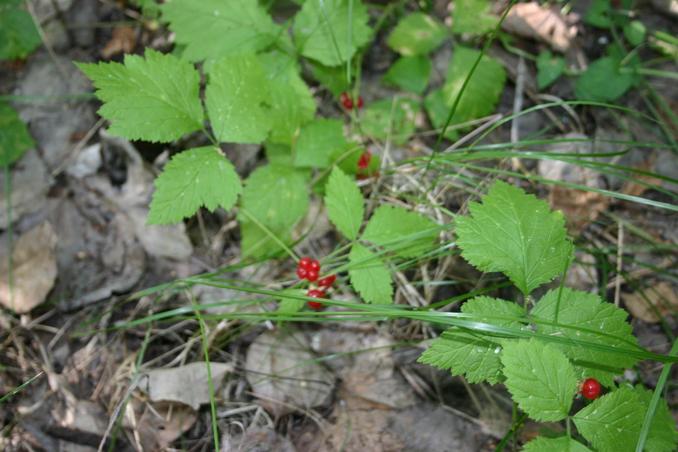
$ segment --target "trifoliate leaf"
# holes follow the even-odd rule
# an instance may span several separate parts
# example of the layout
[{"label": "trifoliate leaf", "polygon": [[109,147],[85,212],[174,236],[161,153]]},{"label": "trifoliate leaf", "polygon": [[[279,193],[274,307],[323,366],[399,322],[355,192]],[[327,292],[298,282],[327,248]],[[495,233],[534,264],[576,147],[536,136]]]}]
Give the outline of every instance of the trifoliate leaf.
[{"label": "trifoliate leaf", "polygon": [[607,56],[599,59],[593,62],[583,74],[578,77],[575,83],[575,94],[578,99],[605,102],[613,101],[619,98],[636,83],[637,77],[634,73],[622,72],[620,66],[621,62],[618,58],[611,56]]},{"label": "trifoliate leaf", "polygon": [[29,13],[19,8],[22,2],[18,1],[4,1],[0,6],[0,60],[6,60],[26,57],[41,44],[41,39],[33,20]]},{"label": "trifoliate leaf", "polygon": [[268,101],[269,93],[269,87],[263,67],[258,58],[253,55],[239,55],[226,57],[217,61],[211,66],[205,94],[205,101],[211,124],[217,139],[222,142],[247,143],[260,143],[264,141],[271,127],[271,116],[269,110],[263,105]]},{"label": "trifoliate leaf", "polygon": [[446,27],[430,16],[423,13],[415,12],[403,18],[396,26],[387,40],[388,46],[402,55],[406,56],[421,55],[426,54],[436,49],[443,41],[447,36]]},{"label": "trifoliate leaf", "polygon": [[523,448],[521,452],[592,452],[589,448],[577,441],[571,438],[566,436],[555,438],[548,438],[540,436],[528,442]]},{"label": "trifoliate leaf", "polygon": [[561,76],[565,69],[566,64],[564,59],[561,57],[553,56],[550,51],[542,51],[537,58],[537,83],[540,90],[547,87],[557,80]]},{"label": "trifoliate leaf", "polygon": [[325,201],[329,219],[345,237],[351,240],[356,240],[364,215],[364,204],[362,195],[354,180],[350,178],[339,169],[335,167],[332,172],[327,183]]},{"label": "trifoliate leaf", "polygon": [[[471,383],[477,383],[485,381],[491,384],[495,384],[502,380],[502,367],[500,356],[502,346],[512,341],[505,339],[496,339],[486,335],[467,331],[456,327],[447,330],[438,338],[433,341],[430,346],[420,357],[417,361],[445,370],[450,370],[453,375],[462,375]],[[521,323],[517,320],[497,319],[491,316],[513,317],[517,319],[524,317],[523,308],[512,302],[486,297],[477,297],[463,304],[461,311],[466,314],[473,314],[477,315],[473,320],[494,325],[521,328]]]},{"label": "trifoliate leaf", "polygon": [[295,156],[294,160],[297,167],[306,167],[325,168],[329,166],[331,156],[338,150],[345,150],[348,144],[343,132],[343,125],[342,121],[334,119],[316,119],[302,127],[294,149]]},{"label": "trifoliate leaf", "polygon": [[526,295],[540,285],[550,281],[565,270],[571,258],[572,245],[566,236],[565,222],[561,212],[551,212],[548,203],[527,194],[518,188],[498,180],[483,198],[483,204],[471,203],[470,208],[471,216],[458,218],[456,224],[457,228],[458,244],[462,250],[462,256],[473,265],[482,271],[489,272],[503,272]]},{"label": "trifoliate leaf", "polygon": [[528,341],[522,340],[506,344],[502,353],[501,360],[504,366],[503,372],[506,378],[505,384],[513,399],[531,418],[541,421],[558,421],[567,417],[574,397],[577,391],[578,385],[573,366],[562,352],[550,344],[546,344],[538,340],[533,339]]},{"label": "trifoliate leaf", "polygon": [[183,56],[190,61],[200,61],[206,59],[218,59],[224,56],[257,52],[271,45],[276,39],[280,31],[257,0],[201,0],[197,2],[190,0],[173,0],[162,5],[163,19],[169,22],[169,27],[175,34],[177,43],[184,46]]},{"label": "trifoliate leaf", "polygon": [[385,141],[389,139],[396,144],[402,144],[406,143],[415,130],[415,119],[420,110],[418,102],[410,99],[395,97],[397,98],[385,99],[371,103],[362,113],[361,124],[363,130],[367,136],[380,140]]},{"label": "trifoliate leaf", "polygon": [[12,107],[4,102],[0,102],[0,166],[10,165],[17,160],[29,149],[34,145],[33,139],[30,135],[26,126]]},{"label": "trifoliate leaf", "polygon": [[402,57],[395,62],[389,69],[385,75],[383,81],[396,86],[406,91],[410,91],[421,95],[425,90],[428,84],[432,66],[431,60],[428,57],[420,55],[421,56]]},{"label": "trifoliate leaf", "polygon": [[622,387],[597,399],[574,415],[573,420],[580,434],[585,438],[600,452],[634,452],[647,406],[642,402],[641,398],[632,388]]},{"label": "trifoliate leaf", "polygon": [[[558,301],[559,289],[553,289],[543,296],[532,310],[531,315],[536,319],[555,323],[557,306],[558,310],[557,323],[577,327],[577,329],[559,327],[536,323],[537,332],[549,335],[555,335],[613,347],[632,349],[638,342],[632,332],[632,326],[626,321],[628,312],[604,301],[598,295],[590,293],[563,288],[559,306]],[[630,355],[605,352],[594,348],[575,345],[557,344],[556,346],[568,355],[571,359],[623,369],[634,365],[638,359]],[[604,336],[598,335],[593,332],[602,332]]]},{"label": "trifoliate leaf", "polygon": [[439,227],[435,222],[420,214],[400,207],[385,205],[378,207],[370,219],[362,236],[362,240],[368,241],[404,257],[419,257],[432,249],[437,238]]},{"label": "trifoliate leaf", "polygon": [[269,141],[276,143],[282,143],[290,145],[294,136],[302,125],[313,119],[316,108],[316,104],[308,87],[299,74],[296,61],[284,54],[277,52],[272,52],[260,56],[269,86],[269,96],[267,101],[271,107],[270,116],[272,123]]},{"label": "trifoliate leaf", "polygon": [[351,285],[360,295],[365,302],[377,304],[392,304],[393,290],[390,273],[388,269],[378,255],[359,243],[354,243],[349,254],[349,274]]},{"label": "trifoliate leaf", "polygon": [[487,0],[455,0],[453,13],[452,32],[459,34],[467,33],[465,34],[477,35],[486,33],[493,30],[496,26],[498,21],[497,17],[491,14],[490,9],[490,2]]},{"label": "trifoliate leaf", "polygon": [[366,8],[360,0],[306,0],[294,21],[294,36],[302,55],[315,60],[327,66],[337,66],[347,61],[355,54],[356,50],[368,42],[372,33],[367,23],[369,18]]},{"label": "trifoliate leaf", "polygon": [[150,207],[148,224],[166,224],[179,222],[184,218],[192,216],[202,206],[213,212],[218,206],[227,210],[233,207],[241,190],[241,184],[239,178],[232,165],[222,154],[218,148],[210,146],[186,150],[172,157],[155,181],[155,190]]},{"label": "trifoliate leaf", "polygon": [[192,65],[172,55],[162,54],[149,48],[145,51],[145,58],[135,55],[125,55],[124,65],[118,63],[78,64],[79,68],[91,79],[97,89],[96,96],[105,103],[99,110],[99,114],[111,122],[109,132],[132,140],[142,140],[154,142],[172,142],[186,134],[203,128],[204,115],[199,96],[200,76]]},{"label": "trifoliate leaf", "polygon": [[[451,110],[451,106],[448,106],[444,95],[442,89],[437,89],[429,93],[424,100],[424,106],[431,123],[438,131],[438,133],[442,133],[442,129],[445,125],[448,116]],[[456,140],[458,137],[458,131],[453,126],[451,121],[445,132],[445,138],[452,140]]]}]

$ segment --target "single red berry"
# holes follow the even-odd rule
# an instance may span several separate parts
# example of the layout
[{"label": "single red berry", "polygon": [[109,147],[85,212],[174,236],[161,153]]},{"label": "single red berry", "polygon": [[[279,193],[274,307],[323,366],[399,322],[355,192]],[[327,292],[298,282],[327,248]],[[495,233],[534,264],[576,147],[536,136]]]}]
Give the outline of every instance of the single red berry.
[{"label": "single red berry", "polygon": [[343,92],[340,96],[340,100],[344,108],[348,110],[352,110],[354,106],[353,101],[351,97],[347,92]]},{"label": "single red berry", "polygon": [[371,160],[372,156],[371,152],[367,151],[364,151],[360,156],[357,165],[359,169],[367,169]]},{"label": "single red berry", "polygon": [[364,104],[363,99],[360,95],[358,98],[357,104],[357,108],[360,109],[362,108]]},{"label": "single red berry", "polygon": [[302,280],[306,278],[308,275],[308,271],[306,268],[302,267],[298,267],[296,271],[297,276]]},{"label": "single red berry", "polygon": [[308,279],[308,281],[313,282],[317,280],[319,276],[319,272],[318,271],[309,269],[309,270],[306,271],[306,279]]},{"label": "single red berry", "polygon": [[590,400],[594,400],[600,396],[601,390],[601,386],[597,379],[592,378],[588,378],[582,383],[581,387],[580,392],[586,399]]},{"label": "single red berry", "polygon": [[[316,289],[312,289],[308,291],[307,296],[313,298],[325,298],[325,292],[321,290]],[[311,309],[318,310],[322,308],[323,304],[320,302],[313,301],[309,301],[307,304]]]},{"label": "single red berry", "polygon": [[321,267],[319,261],[314,259],[311,259],[311,261],[306,269],[311,270],[318,272],[319,271]]},{"label": "single red berry", "polygon": [[334,275],[330,275],[323,278],[318,281],[318,286],[325,288],[327,288],[331,287],[336,280],[336,275],[332,274]]},{"label": "single red berry", "polygon": [[300,259],[298,263],[298,268],[301,268],[308,269],[313,259],[307,256],[305,256]]}]

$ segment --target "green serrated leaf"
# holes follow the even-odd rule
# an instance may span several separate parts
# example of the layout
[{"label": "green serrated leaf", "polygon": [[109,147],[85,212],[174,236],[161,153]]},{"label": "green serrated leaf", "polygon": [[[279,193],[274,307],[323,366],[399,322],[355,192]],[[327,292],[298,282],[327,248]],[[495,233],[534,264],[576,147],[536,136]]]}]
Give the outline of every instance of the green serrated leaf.
[{"label": "green serrated leaf", "polygon": [[360,295],[365,302],[377,304],[391,304],[393,295],[390,272],[381,259],[374,253],[364,246],[358,243],[354,243],[349,254],[349,274],[351,285]]},{"label": "green serrated leaf", "polygon": [[578,77],[575,83],[575,94],[578,99],[605,102],[615,101],[625,93],[636,83],[637,77],[634,73],[620,72],[621,59],[611,56],[607,56],[599,59],[593,62],[582,75]]},{"label": "green serrated leaf", "polygon": [[25,58],[37,48],[42,42],[33,20],[30,14],[19,7],[22,2],[4,2],[4,4],[0,4],[0,60],[4,60],[20,58]]},{"label": "green serrated leaf", "polygon": [[155,188],[148,218],[148,224],[166,224],[175,223],[193,215],[202,206],[213,212],[218,206],[227,210],[233,207],[242,188],[239,178],[232,165],[216,147],[210,146],[190,149],[177,154],[168,162],[163,171],[155,180]]},{"label": "green serrated leaf", "polygon": [[[626,320],[628,316],[626,311],[602,300],[598,295],[590,293],[563,288],[558,313],[558,324],[578,327],[579,329],[566,328],[540,324],[536,325],[537,331],[544,334],[561,336],[614,347],[631,347],[638,343],[632,332],[632,327]],[[601,364],[622,369],[632,366],[639,360],[632,356],[601,351],[596,349],[572,345],[559,344],[555,345],[573,359]],[[543,296],[532,310],[531,315],[536,319],[555,322],[559,290],[553,289]],[[593,332],[606,333],[605,337],[598,335]]]},{"label": "green serrated leaf", "polygon": [[401,19],[388,38],[387,43],[389,47],[405,56],[421,55],[426,54],[436,49],[443,41],[447,36],[446,27],[430,16],[419,12],[415,12]]},{"label": "green serrated leaf", "polygon": [[211,66],[205,94],[205,101],[211,124],[217,139],[222,142],[247,143],[260,143],[265,140],[271,128],[271,116],[269,110],[263,105],[268,102],[269,92],[269,86],[263,67],[258,58],[253,55],[226,56]]},{"label": "green serrated leaf", "polygon": [[329,219],[346,238],[353,241],[357,238],[364,214],[364,204],[362,195],[355,182],[340,170],[339,168],[335,167],[332,172],[327,183],[325,201]]},{"label": "green serrated leaf", "polygon": [[496,26],[498,21],[497,17],[491,14],[489,0],[455,0],[453,13],[452,32],[459,34],[467,33],[465,34],[477,35],[486,33],[493,30]]},{"label": "green serrated leaf", "polygon": [[527,443],[522,450],[522,452],[592,452],[589,448],[575,440],[566,436],[555,438],[548,438],[540,436]]},{"label": "green serrated leaf", "polygon": [[25,124],[21,120],[15,110],[8,104],[0,101],[0,166],[9,165],[16,161],[29,149],[35,144]]},{"label": "green serrated leaf", "polygon": [[203,127],[204,114],[199,96],[200,76],[192,65],[172,55],[163,54],[147,48],[144,58],[136,55],[126,55],[123,63],[78,64],[79,68],[91,79],[97,89],[96,95],[104,103],[98,114],[112,122],[108,132],[133,140],[142,140],[154,142],[172,142],[191,132],[199,130]]},{"label": "green serrated leaf", "polygon": [[567,418],[574,397],[578,388],[578,383],[573,366],[562,352],[550,344],[546,344],[538,340],[533,339],[528,341],[524,340],[506,344],[502,353],[501,360],[504,367],[503,372],[506,378],[505,384],[513,399],[531,418],[541,421],[557,421]]},{"label": "green serrated leaf", "polygon": [[324,168],[328,167],[331,162],[331,156],[337,151],[345,150],[348,144],[343,132],[343,125],[342,121],[334,119],[316,119],[302,127],[294,149],[295,155],[294,160],[297,167],[307,167]]},{"label": "green serrated leaf", "polygon": [[368,241],[385,249],[393,252],[403,257],[416,257],[420,256],[433,248],[438,234],[438,225],[428,218],[418,213],[397,206],[383,205],[378,207],[370,219],[362,236],[362,240]]},{"label": "green serrated leaf", "polygon": [[191,61],[200,61],[206,59],[218,59],[224,56],[252,53],[262,50],[272,44],[281,31],[257,0],[201,0],[197,2],[190,0],[173,0],[162,5],[163,19],[169,22],[169,27],[175,34],[177,43],[184,46],[183,57]]},{"label": "green serrated leaf", "polygon": [[647,407],[642,402],[640,397],[632,388],[622,387],[597,399],[574,415],[573,420],[580,434],[585,438],[600,452],[634,452],[644,416]]},{"label": "green serrated leaf", "polygon": [[308,87],[301,77],[295,60],[281,52],[272,52],[260,56],[269,86],[269,96],[267,101],[270,106],[271,130],[269,141],[276,143],[282,143],[290,145],[300,126],[312,120],[315,114],[316,104]]},{"label": "green serrated leaf", "polygon": [[420,55],[418,56],[402,57],[395,62],[389,69],[383,78],[384,82],[394,85],[406,91],[410,91],[421,95],[425,90],[428,84],[432,66],[431,60],[427,56]]},{"label": "green serrated leaf", "polygon": [[360,0],[306,0],[294,20],[294,36],[302,55],[315,60],[326,66],[337,66],[349,60],[359,48],[369,41],[372,33],[367,23],[369,18],[366,8]]},{"label": "green serrated leaf", "polygon": [[[453,375],[462,375],[471,383],[487,382],[494,385],[502,380],[502,367],[500,356],[502,346],[512,341],[504,339],[496,340],[490,337],[453,327],[447,330],[438,338],[432,341],[431,345],[420,357],[417,361],[445,370],[450,370]],[[475,314],[474,320],[485,323],[510,327],[521,328],[521,323],[517,320],[511,320],[497,319],[493,317],[483,317],[483,315],[513,317],[517,319],[524,317],[524,312],[522,308],[513,302],[481,296],[468,301],[462,306],[461,311],[466,314]]]},{"label": "green serrated leaf", "polygon": [[[675,451],[678,445],[678,434],[675,421],[664,398],[660,398],[651,423],[644,450],[655,452],[668,452]],[[648,409],[653,395],[652,391],[646,389],[638,385],[634,389],[644,407],[643,412],[643,417]],[[640,429],[638,434],[640,436]]]},{"label": "green serrated leaf", "polygon": [[498,180],[482,199],[483,203],[471,203],[470,208],[471,216],[457,218],[458,244],[462,250],[462,256],[473,265],[482,271],[489,272],[503,272],[526,295],[540,285],[550,281],[563,272],[571,259],[572,245],[566,235],[565,222],[561,212],[551,212],[548,203],[527,194],[520,189]]},{"label": "green serrated leaf", "polygon": [[391,99],[384,99],[372,103],[362,112],[361,125],[363,130],[366,135],[373,138],[384,141],[389,139],[396,144],[402,144],[406,143],[415,130],[415,119],[420,110],[419,103],[411,99],[395,97]]},{"label": "green serrated leaf", "polygon": [[550,51],[542,51],[537,58],[537,79],[538,87],[540,90],[545,88],[552,84],[561,76],[565,69],[566,64],[564,59],[561,57],[553,56]]}]

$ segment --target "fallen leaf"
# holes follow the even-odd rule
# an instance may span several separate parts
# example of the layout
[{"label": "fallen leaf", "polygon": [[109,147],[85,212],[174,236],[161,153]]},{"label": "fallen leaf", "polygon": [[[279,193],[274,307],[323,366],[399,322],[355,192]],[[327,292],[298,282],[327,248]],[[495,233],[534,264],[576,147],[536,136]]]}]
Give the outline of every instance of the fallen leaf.
[{"label": "fallen leaf", "polygon": [[18,239],[12,252],[12,265],[11,272],[12,282],[9,278],[10,274],[9,262],[5,254],[0,264],[0,274],[2,278],[0,282],[0,304],[20,314],[27,313],[43,302],[54,285],[57,274],[57,263],[55,254],[57,238],[50,222],[45,222],[25,233]]},{"label": "fallen leaf", "polygon": [[633,293],[621,295],[627,309],[635,317],[649,323],[658,323],[660,319],[666,316],[675,314],[678,310],[678,296],[672,285],[667,282],[662,281],[652,287]]},{"label": "fallen leaf", "polygon": [[555,50],[564,52],[569,49],[577,33],[577,27],[571,24],[577,17],[573,15],[563,16],[556,10],[545,7],[536,2],[518,3],[512,7],[502,24],[502,28],[506,31],[524,37],[540,40],[547,43]]},{"label": "fallen leaf", "polygon": [[197,419],[197,414],[191,407],[179,403],[161,402],[152,404],[144,404],[143,412],[137,422],[136,428],[139,433],[140,442],[144,450],[152,451],[165,450],[184,433],[190,429],[195,423]]},{"label": "fallen leaf", "polygon": [[105,59],[109,59],[116,54],[123,53],[123,54],[130,53],[134,50],[136,43],[136,33],[133,27],[125,26],[118,26],[113,29],[112,37],[101,51],[101,56]]},{"label": "fallen leaf", "polygon": [[586,226],[597,219],[600,213],[607,209],[611,198],[596,192],[571,189],[559,186],[553,186],[549,195],[549,202],[553,209],[563,211],[567,221],[568,229],[573,232],[577,233],[582,231]]},{"label": "fallen leaf", "polygon": [[[140,387],[147,393],[153,402],[165,401],[182,403],[196,410],[202,405],[210,402],[209,387],[206,362],[195,362],[187,365],[173,368],[153,369],[145,372],[146,380]],[[226,374],[233,371],[233,365],[226,363],[210,362],[211,374],[215,392],[219,388]]]}]

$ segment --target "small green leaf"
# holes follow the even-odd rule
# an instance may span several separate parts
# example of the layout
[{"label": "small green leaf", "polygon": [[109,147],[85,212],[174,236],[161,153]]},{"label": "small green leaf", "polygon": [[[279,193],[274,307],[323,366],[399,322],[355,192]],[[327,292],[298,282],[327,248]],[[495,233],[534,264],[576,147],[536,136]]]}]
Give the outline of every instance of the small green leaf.
[{"label": "small green leaf", "polygon": [[555,438],[548,438],[540,436],[526,443],[521,452],[592,452],[589,448],[575,440],[566,436]]},{"label": "small green leaf", "polygon": [[25,58],[37,48],[41,43],[41,39],[30,14],[19,7],[22,2],[16,1],[6,1],[0,4],[0,60],[5,60],[21,58]]},{"label": "small green leaf", "polygon": [[539,55],[537,61],[537,79],[538,87],[540,90],[545,88],[552,84],[561,76],[565,69],[566,64],[564,59],[561,57],[553,56],[550,51],[542,51]]},{"label": "small green leaf", "polygon": [[448,35],[445,27],[435,19],[423,13],[415,12],[405,17],[399,22],[390,35],[387,40],[387,45],[404,56],[423,55],[435,50],[443,41]]},{"label": "small green leaf", "polygon": [[349,60],[361,46],[367,43],[373,33],[367,23],[369,18],[366,8],[360,0],[306,0],[294,20],[294,36],[302,55],[315,60],[326,66],[337,66]]},{"label": "small green leaf", "polygon": [[464,33],[474,35],[483,34],[493,30],[496,26],[498,21],[497,17],[491,14],[490,9],[490,2],[487,0],[455,0],[453,13],[452,32],[459,34]]},{"label": "small green leaf", "polygon": [[[451,109],[451,106],[447,105],[445,96],[443,93],[442,88],[429,92],[424,101],[424,106],[428,116],[433,126],[441,132],[444,126]],[[450,140],[456,140],[458,137],[458,131],[454,128],[451,122],[445,132],[445,137]]]},{"label": "small green leaf", "polygon": [[[349,91],[351,87],[351,83],[347,78],[346,66],[340,66],[330,67],[322,65],[319,63],[310,61],[310,66],[313,77],[322,85],[330,91],[333,95],[338,97],[343,92]],[[354,75],[356,71],[352,71],[352,75]]]},{"label": "small green leaf", "polygon": [[502,353],[501,360],[504,366],[503,372],[506,377],[505,385],[511,394],[513,399],[531,418],[541,421],[557,421],[567,418],[574,397],[577,391],[578,385],[573,366],[564,354],[550,344],[546,344],[533,338],[532,340],[522,340],[507,344]]},{"label": "small green leaf", "polygon": [[634,452],[638,439],[646,408],[638,394],[632,388],[623,387],[597,399],[574,415],[573,420],[580,434],[585,438],[600,452]]},{"label": "small green leaf", "polygon": [[355,182],[342,172],[339,168],[335,167],[330,176],[326,186],[326,191],[325,202],[330,220],[344,236],[350,240],[356,240],[364,215],[364,204],[362,195]]},{"label": "small green leaf", "polygon": [[610,17],[611,9],[610,0],[593,0],[584,16],[584,22],[595,27],[607,29],[612,26],[612,21]]},{"label": "small green leaf", "polygon": [[647,31],[645,26],[641,21],[635,20],[630,22],[624,26],[623,31],[624,35],[630,44],[634,46],[638,46],[645,40],[646,32]]},{"label": "small green leaf", "polygon": [[526,295],[540,285],[550,281],[565,269],[571,259],[572,243],[567,239],[564,219],[561,212],[551,212],[548,203],[527,194],[518,188],[498,180],[483,198],[483,204],[470,203],[471,216],[457,218],[457,226],[458,244],[462,250],[462,256],[473,265],[482,271],[489,272],[503,272]]},{"label": "small green leaf", "polygon": [[279,27],[274,24],[271,18],[257,0],[201,0],[197,2],[190,0],[173,0],[162,5],[163,19],[169,22],[169,27],[175,34],[176,43],[185,46],[182,56],[191,61],[201,61],[205,59],[218,59],[224,56],[252,53],[262,50],[272,44],[280,32]]},{"label": "small green leaf", "polygon": [[271,127],[271,116],[269,110],[263,105],[268,101],[269,93],[269,87],[264,70],[258,58],[253,55],[227,56],[213,63],[209,72],[209,80],[206,88],[205,101],[211,124],[217,139],[222,142],[247,143],[260,143],[265,140]]},{"label": "small green leaf", "polygon": [[202,205],[212,212],[219,206],[227,210],[233,207],[241,190],[241,183],[232,165],[222,154],[218,148],[210,146],[190,149],[177,154],[168,162],[163,171],[155,180],[155,190],[151,204],[148,220],[148,224],[164,224],[175,223],[193,215]]},{"label": "small green leaf", "polygon": [[343,125],[342,121],[334,119],[316,119],[302,127],[294,149],[295,155],[295,165],[299,167],[305,167],[326,168],[331,164],[330,157],[338,150],[345,150],[348,144],[343,132]]},{"label": "small green leaf", "polygon": [[371,103],[364,111],[362,115],[361,122],[362,128],[366,135],[376,139],[385,141],[389,139],[396,144],[402,144],[406,143],[415,130],[415,119],[420,110],[418,102],[404,98],[395,97],[391,99],[384,99]]},{"label": "small green leaf", "polygon": [[636,82],[637,77],[634,73],[620,72],[620,60],[613,56],[607,56],[599,59],[593,62],[582,75],[578,77],[575,83],[575,94],[578,99],[605,102],[610,102],[619,98],[631,88]]},{"label": "small green leaf", "polygon": [[108,132],[133,140],[142,140],[154,142],[172,142],[186,134],[202,129],[204,116],[199,96],[200,75],[191,64],[171,55],[162,54],[147,47],[144,58],[136,55],[125,55],[124,65],[118,63],[78,64],[79,68],[91,79],[97,89],[96,96],[105,103],[99,110],[99,114],[112,122]]},{"label": "small green leaf", "polygon": [[26,126],[21,120],[15,110],[8,104],[0,101],[0,166],[9,165],[16,161],[29,149],[34,145],[33,139],[30,135]]},{"label": "small green leaf", "polygon": [[385,75],[383,81],[396,86],[406,91],[410,91],[421,95],[425,90],[428,84],[432,66],[431,60],[427,56],[419,55],[420,56],[402,57],[395,62],[389,69]]},{"label": "small green leaf", "polygon": [[354,243],[349,254],[349,273],[350,281],[353,287],[360,295],[365,302],[377,304],[392,304],[393,289],[389,270],[377,255],[364,246],[358,243]]},{"label": "small green leaf", "polygon": [[421,256],[433,248],[438,234],[439,226],[429,218],[401,207],[386,205],[379,206],[370,219],[362,236],[362,240],[368,241],[404,257],[417,257]]}]

